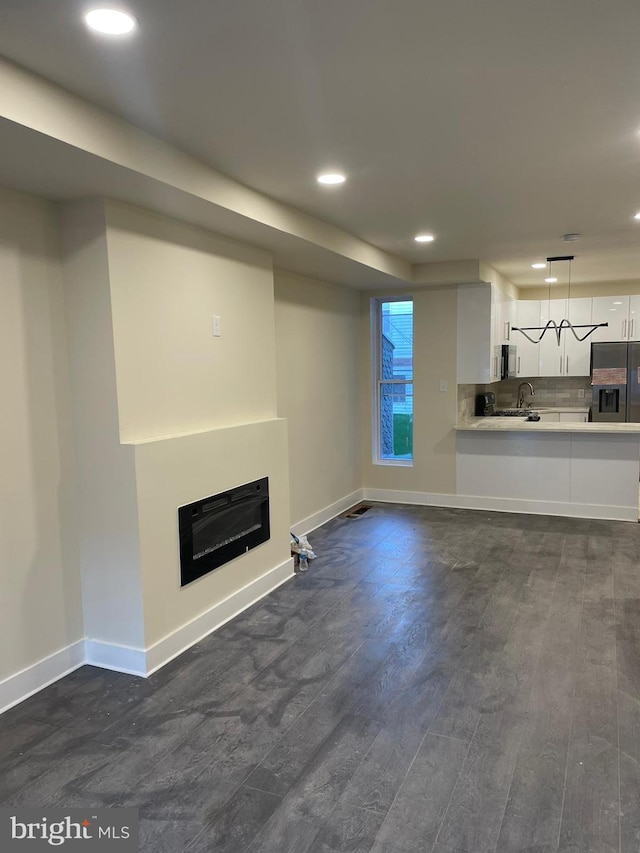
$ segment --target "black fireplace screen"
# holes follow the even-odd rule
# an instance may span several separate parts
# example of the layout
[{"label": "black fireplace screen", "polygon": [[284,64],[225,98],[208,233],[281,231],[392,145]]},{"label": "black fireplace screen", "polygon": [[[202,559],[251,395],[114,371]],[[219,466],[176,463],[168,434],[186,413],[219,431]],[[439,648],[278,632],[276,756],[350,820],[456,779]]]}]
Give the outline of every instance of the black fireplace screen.
[{"label": "black fireplace screen", "polygon": [[181,587],[190,583],[269,539],[270,535],[268,477],[204,499],[178,509],[180,549]]}]

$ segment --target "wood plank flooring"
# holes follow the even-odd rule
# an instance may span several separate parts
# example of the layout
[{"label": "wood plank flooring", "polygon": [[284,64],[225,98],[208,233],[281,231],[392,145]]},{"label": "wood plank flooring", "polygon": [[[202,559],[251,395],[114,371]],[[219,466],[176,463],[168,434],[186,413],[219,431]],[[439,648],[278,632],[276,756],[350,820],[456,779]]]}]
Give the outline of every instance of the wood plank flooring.
[{"label": "wood plank flooring", "polygon": [[336,519],[310,536],[319,558],[302,574],[145,681],[86,666],[0,717],[0,804],[7,806],[136,806],[140,811],[142,853],[494,853],[637,853],[640,849],[640,528],[634,524],[378,504],[359,519]]}]

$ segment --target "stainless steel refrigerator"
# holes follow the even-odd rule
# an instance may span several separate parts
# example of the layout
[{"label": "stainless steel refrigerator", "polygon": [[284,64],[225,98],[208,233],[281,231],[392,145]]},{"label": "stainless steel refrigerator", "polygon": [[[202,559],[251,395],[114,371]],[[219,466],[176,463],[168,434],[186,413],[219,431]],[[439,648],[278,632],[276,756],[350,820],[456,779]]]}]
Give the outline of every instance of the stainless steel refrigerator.
[{"label": "stainless steel refrigerator", "polygon": [[604,342],[591,344],[592,420],[595,422],[640,422],[640,343],[612,342]]}]

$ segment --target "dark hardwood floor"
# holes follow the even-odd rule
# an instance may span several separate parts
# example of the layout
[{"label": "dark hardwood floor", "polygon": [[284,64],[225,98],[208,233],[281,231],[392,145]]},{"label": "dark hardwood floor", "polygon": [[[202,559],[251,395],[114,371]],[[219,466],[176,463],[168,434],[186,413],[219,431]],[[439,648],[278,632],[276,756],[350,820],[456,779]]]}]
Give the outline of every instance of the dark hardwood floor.
[{"label": "dark hardwood floor", "polygon": [[86,666],[0,717],[0,801],[6,806],[137,806],[141,817],[141,850],[145,853],[395,853],[512,852],[638,853],[640,849],[640,528],[633,524],[402,506],[376,506],[358,519],[336,519],[309,537],[320,556],[309,569],[146,681]]}]

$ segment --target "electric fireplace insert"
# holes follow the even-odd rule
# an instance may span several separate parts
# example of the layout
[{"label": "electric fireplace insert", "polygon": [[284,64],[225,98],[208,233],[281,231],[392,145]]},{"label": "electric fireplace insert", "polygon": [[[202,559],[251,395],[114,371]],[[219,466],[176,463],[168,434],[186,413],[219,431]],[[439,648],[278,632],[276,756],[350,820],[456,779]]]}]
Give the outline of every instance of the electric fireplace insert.
[{"label": "electric fireplace insert", "polygon": [[198,501],[178,509],[180,553],[181,587],[186,585],[270,539],[269,495],[268,478],[263,478],[255,481]]}]

